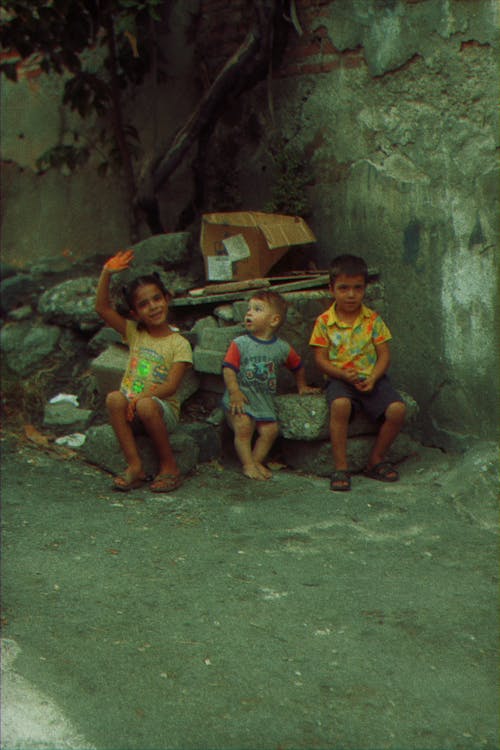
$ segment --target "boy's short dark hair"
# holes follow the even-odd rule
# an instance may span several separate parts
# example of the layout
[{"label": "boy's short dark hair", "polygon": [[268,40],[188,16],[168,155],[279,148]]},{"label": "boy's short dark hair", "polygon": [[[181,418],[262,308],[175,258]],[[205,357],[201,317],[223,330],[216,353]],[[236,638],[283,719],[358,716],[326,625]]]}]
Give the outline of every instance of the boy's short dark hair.
[{"label": "boy's short dark hair", "polygon": [[277,292],[272,290],[265,289],[263,290],[258,290],[251,294],[250,299],[257,299],[266,302],[280,318],[280,326],[285,322],[288,304],[282,295]]},{"label": "boy's short dark hair", "polygon": [[338,276],[342,274],[349,276],[356,276],[361,275],[364,277],[365,285],[368,281],[368,266],[362,257],[347,254],[346,254],[335,257],[331,262],[329,271],[330,283],[333,284]]}]

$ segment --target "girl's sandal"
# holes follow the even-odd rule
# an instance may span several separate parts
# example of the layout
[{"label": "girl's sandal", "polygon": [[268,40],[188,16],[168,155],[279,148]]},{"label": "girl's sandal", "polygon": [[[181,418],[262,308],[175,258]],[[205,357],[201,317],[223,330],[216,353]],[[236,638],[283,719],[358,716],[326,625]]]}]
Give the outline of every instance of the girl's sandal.
[{"label": "girl's sandal", "polygon": [[158,474],[152,483],[149,488],[153,492],[162,492],[164,493],[173,491],[182,485],[183,481],[181,474],[161,473],[163,474]]},{"label": "girl's sandal", "polygon": [[141,487],[147,482],[147,478],[145,476],[141,477],[132,477],[128,471],[125,471],[124,473],[118,476],[114,480],[113,485],[113,489],[117,491],[123,492],[127,492]]}]

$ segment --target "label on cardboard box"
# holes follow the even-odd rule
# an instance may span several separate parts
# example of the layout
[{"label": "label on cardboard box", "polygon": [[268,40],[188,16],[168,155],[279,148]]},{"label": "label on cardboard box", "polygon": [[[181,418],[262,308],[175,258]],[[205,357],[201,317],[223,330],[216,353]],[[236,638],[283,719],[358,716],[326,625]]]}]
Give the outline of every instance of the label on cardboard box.
[{"label": "label on cardboard box", "polygon": [[207,256],[207,278],[211,281],[227,281],[232,279],[232,262],[230,256]]},{"label": "label on cardboard box", "polygon": [[229,257],[233,262],[250,257],[251,253],[250,248],[242,234],[236,234],[221,241],[226,250]]}]

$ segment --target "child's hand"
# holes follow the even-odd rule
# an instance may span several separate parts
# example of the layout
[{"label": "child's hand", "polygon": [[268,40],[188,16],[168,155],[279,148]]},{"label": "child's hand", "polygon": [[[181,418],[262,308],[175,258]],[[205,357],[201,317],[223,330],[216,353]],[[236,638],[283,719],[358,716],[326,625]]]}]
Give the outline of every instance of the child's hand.
[{"label": "child's hand", "polygon": [[139,396],[129,399],[126,410],[126,417],[127,421],[132,422],[135,416],[137,403],[139,399]]},{"label": "child's hand", "polygon": [[376,382],[372,376],[368,376],[360,380],[359,380],[354,384],[357,390],[362,391],[360,392],[368,393],[372,391]]},{"label": "child's hand", "polygon": [[134,253],[131,249],[124,251],[118,251],[115,255],[108,259],[104,265],[104,269],[111,273],[116,273],[127,269],[130,265],[134,258]]},{"label": "child's hand", "polygon": [[230,413],[233,415],[244,414],[244,405],[248,403],[248,399],[240,390],[236,390],[229,393],[229,405]]},{"label": "child's hand", "polygon": [[359,379],[359,374],[354,367],[350,367],[343,370],[344,380],[352,385],[357,386]]}]

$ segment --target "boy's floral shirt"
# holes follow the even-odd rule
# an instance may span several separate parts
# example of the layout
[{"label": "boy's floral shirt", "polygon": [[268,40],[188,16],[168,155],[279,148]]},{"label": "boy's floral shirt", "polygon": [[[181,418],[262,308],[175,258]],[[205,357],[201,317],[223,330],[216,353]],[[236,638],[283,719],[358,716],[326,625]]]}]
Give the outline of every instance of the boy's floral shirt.
[{"label": "boy's floral shirt", "polygon": [[334,303],[330,308],[317,318],[309,341],[309,345],[327,348],[330,361],[337,366],[344,369],[354,368],[361,374],[370,375],[377,361],[376,346],[382,343],[389,341],[392,337],[389,330],[378,313],[363,305],[359,316],[352,325],[340,321],[337,317]]}]

